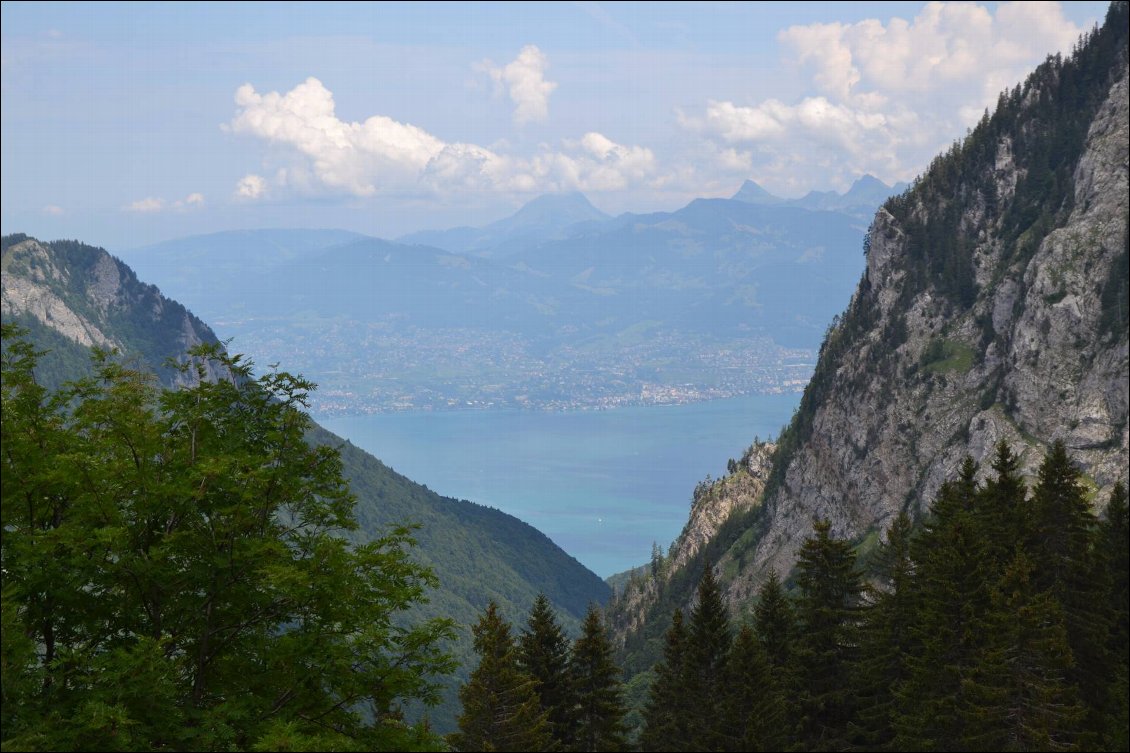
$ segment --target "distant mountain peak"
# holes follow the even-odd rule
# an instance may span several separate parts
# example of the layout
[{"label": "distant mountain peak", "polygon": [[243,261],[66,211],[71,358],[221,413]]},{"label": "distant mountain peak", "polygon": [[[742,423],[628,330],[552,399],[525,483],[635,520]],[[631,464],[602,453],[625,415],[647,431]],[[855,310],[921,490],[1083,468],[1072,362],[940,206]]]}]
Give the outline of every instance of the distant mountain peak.
[{"label": "distant mountain peak", "polygon": [[757,204],[773,204],[782,202],[783,200],[769,192],[758,184],[752,180],[747,179],[736,193],[731,198],[734,200]]},{"label": "distant mountain peak", "polygon": [[890,189],[889,185],[880,180],[870,173],[858,177],[848,190],[848,194],[856,190],[865,190],[880,189],[886,191]]},{"label": "distant mountain peak", "polygon": [[583,193],[576,191],[568,192],[544,194],[529,201],[511,216],[494,224],[506,223],[511,225],[540,224],[548,223],[558,225],[562,223],[571,224],[584,221],[608,219],[608,215],[596,208]]}]

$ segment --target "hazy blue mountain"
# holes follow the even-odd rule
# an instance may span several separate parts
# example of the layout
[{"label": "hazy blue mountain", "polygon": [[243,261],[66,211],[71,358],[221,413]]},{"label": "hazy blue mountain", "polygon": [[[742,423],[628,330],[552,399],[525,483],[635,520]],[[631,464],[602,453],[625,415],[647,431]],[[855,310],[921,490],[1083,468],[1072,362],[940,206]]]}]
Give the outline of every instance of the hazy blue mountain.
[{"label": "hazy blue mountain", "polygon": [[513,259],[523,267],[569,284],[573,291],[561,294],[572,306],[619,326],[646,319],[689,330],[716,334],[755,331],[767,332],[780,344],[816,347],[827,324],[847,301],[865,265],[859,249],[864,227],[845,214],[724,199],[698,199],[676,212],[641,215],[623,215],[585,234],[531,248]]},{"label": "hazy blue mountain", "polygon": [[751,180],[746,180],[738,191],[731,198],[737,201],[741,201],[754,204],[779,204],[787,201],[772,194],[755,182]]},{"label": "hazy blue mountain", "polygon": [[846,193],[840,194],[833,191],[812,191],[800,199],[790,200],[789,205],[818,210],[845,212],[852,215],[870,219],[876,208],[888,198],[901,193],[906,187],[906,183],[899,183],[894,186],[889,186],[873,176],[865,175],[855,181]]},{"label": "hazy blue mountain", "polygon": [[563,237],[571,228],[586,223],[598,223],[610,218],[599,210],[580,192],[565,193],[543,195],[528,202],[513,215],[480,228],[460,227],[445,230],[416,232],[396,239],[403,243],[427,245],[455,252],[466,253],[471,252],[488,257],[501,257],[526,246]]},{"label": "hazy blue mountain", "polygon": [[521,331],[538,330],[545,316],[553,313],[553,296],[560,286],[542,276],[471,256],[459,255],[421,245],[404,245],[370,237],[324,250],[267,271],[244,286],[243,299],[246,308],[261,316],[286,317],[346,317],[365,322],[395,322],[420,327],[475,327]]},{"label": "hazy blue mountain", "polygon": [[754,204],[773,205],[780,205],[819,211],[830,211],[843,212],[858,218],[870,219],[876,208],[891,196],[902,193],[908,184],[900,182],[891,187],[869,174],[858,178],[846,192],[842,194],[834,191],[812,191],[798,199],[782,199],[770,193],[752,180],[746,181],[732,199]]},{"label": "hazy blue mountain", "polygon": [[239,309],[243,303],[239,292],[248,275],[261,274],[271,269],[315,254],[332,246],[367,237],[351,231],[331,229],[260,229],[228,231],[190,237],[114,252],[144,279],[157,281],[163,292],[174,299],[183,301],[199,314],[209,319]]},{"label": "hazy blue mountain", "polygon": [[[261,231],[201,236],[123,253],[153,275],[153,279],[262,363],[290,362],[327,387],[319,410],[335,411],[474,405],[525,407],[597,407],[686,401],[795,388],[812,359],[796,348],[815,351],[829,322],[846,304],[863,270],[862,237],[868,222],[851,212],[814,210],[783,202],[774,204],[751,182],[743,195],[763,203],[732,199],[696,200],[677,211],[604,217],[579,194],[541,197],[510,218],[476,233],[477,241],[506,237],[501,245],[464,253],[334,231]],[[875,187],[865,180],[855,195]]]}]

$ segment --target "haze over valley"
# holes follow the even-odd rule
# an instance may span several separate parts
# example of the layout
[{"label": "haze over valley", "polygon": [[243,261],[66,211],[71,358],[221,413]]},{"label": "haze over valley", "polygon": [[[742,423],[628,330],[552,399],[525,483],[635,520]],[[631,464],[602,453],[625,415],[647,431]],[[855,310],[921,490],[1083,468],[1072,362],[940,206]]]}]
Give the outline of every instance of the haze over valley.
[{"label": "haze over valley", "polygon": [[320,414],[471,408],[598,409],[637,405],[677,404],[744,395],[798,392],[807,381],[824,329],[848,299],[862,269],[862,222],[851,213],[874,207],[895,190],[870,177],[845,194],[810,196],[810,203],[838,209],[812,209],[799,200],[786,206],[766,193],[748,202],[749,184],[731,200],[697,200],[677,212],[604,218],[581,194],[542,197],[468,241],[472,228],[426,236],[450,249],[356,237],[340,231],[254,231],[195,237],[117,253],[140,273],[203,316],[260,364],[283,362],[320,382],[313,409]]}]

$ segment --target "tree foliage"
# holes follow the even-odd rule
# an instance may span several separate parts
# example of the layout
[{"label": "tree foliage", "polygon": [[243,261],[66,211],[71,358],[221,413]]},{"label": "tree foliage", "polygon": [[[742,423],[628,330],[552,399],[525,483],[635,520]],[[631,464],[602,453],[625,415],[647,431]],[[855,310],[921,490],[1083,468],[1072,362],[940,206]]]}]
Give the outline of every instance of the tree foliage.
[{"label": "tree foliage", "polygon": [[526,628],[522,632],[518,641],[518,665],[536,681],[535,687],[542,710],[546,712],[552,737],[559,748],[568,750],[572,747],[577,733],[577,685],[570,667],[570,645],[545,595],[539,594],[530,612]]},{"label": "tree foliage", "polygon": [[624,703],[620,668],[614,662],[612,649],[600,611],[595,605],[591,605],[582,624],[582,634],[574,644],[570,665],[576,696],[576,731],[572,750],[587,752],[624,750],[626,745],[624,718],[626,711]]},{"label": "tree foliage", "polygon": [[[351,496],[335,450],[306,444],[308,380],[279,371],[254,378],[249,364],[214,345],[198,346],[182,369],[197,377],[191,387],[161,392],[151,377],[99,353],[95,375],[49,395],[33,378],[37,355],[13,328],[5,326],[2,376],[4,746],[37,749],[242,749],[298,742],[332,749],[418,747],[437,743],[421,729],[410,729],[400,720],[399,707],[407,699],[436,700],[435,676],[453,669],[440,644],[453,633],[449,621],[433,620],[408,628],[393,623],[398,614],[422,600],[435,579],[407,556],[412,531],[397,527],[370,544],[350,546],[340,534],[354,527]],[[231,379],[210,382],[200,378],[209,366],[230,373]]]},{"label": "tree foliage", "polygon": [[467,684],[460,689],[463,711],[459,718],[459,730],[448,737],[456,751],[545,751],[553,747],[546,711],[542,710],[536,690],[536,681],[518,665],[518,651],[511,634],[511,627],[500,615],[497,606],[492,600],[473,629],[475,649],[481,660]]}]

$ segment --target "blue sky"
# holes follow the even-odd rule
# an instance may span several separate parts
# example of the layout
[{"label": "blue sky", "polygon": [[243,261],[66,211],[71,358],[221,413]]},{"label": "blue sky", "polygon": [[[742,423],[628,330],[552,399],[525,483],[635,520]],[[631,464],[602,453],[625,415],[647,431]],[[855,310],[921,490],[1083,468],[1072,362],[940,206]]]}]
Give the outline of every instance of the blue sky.
[{"label": "blue sky", "polygon": [[1048,54],[1063,49],[1105,14],[1106,3],[637,3],[376,4],[228,3],[5,3],[0,7],[2,44],[0,216],[3,232],[25,232],[44,239],[72,237],[116,250],[190,234],[249,227],[341,227],[390,238],[425,227],[489,223],[543,192],[579,190],[608,212],[671,210],[698,196],[728,196],[748,177],[783,196],[845,187],[867,172],[891,183],[912,178],[995,101],[998,90],[1016,83]]}]

